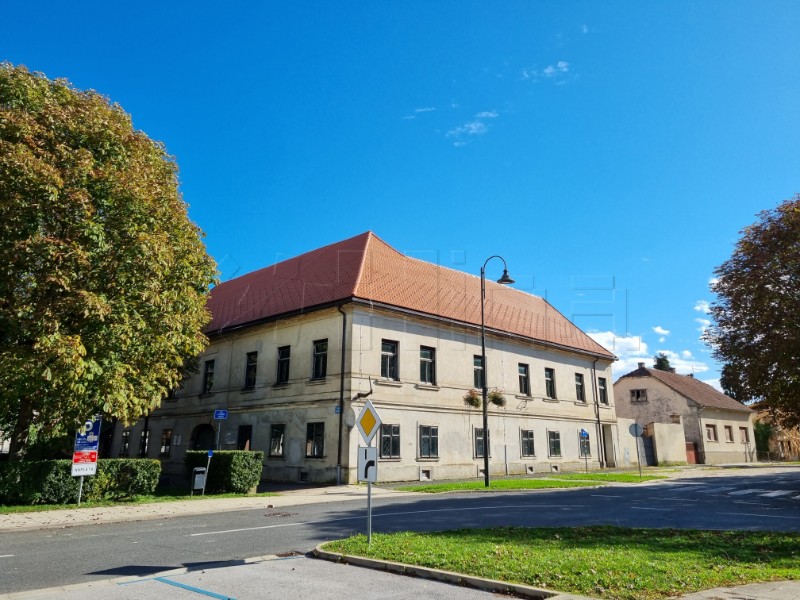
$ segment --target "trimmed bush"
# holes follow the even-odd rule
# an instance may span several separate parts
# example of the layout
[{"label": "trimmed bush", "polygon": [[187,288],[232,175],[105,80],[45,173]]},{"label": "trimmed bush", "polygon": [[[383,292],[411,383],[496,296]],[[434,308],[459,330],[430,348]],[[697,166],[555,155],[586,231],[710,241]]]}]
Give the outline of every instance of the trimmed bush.
[{"label": "trimmed bush", "polygon": [[[71,475],[71,460],[47,460],[47,461],[7,462],[0,464],[0,504],[13,505],[44,504],[62,504],[78,502],[79,478]],[[158,482],[161,470],[160,461],[153,459],[99,459],[97,475],[85,477],[83,495],[86,499],[121,499],[153,493]]]},{"label": "trimmed bush", "polygon": [[[264,454],[262,451],[214,451],[206,482],[206,492],[213,493],[247,493],[257,486],[261,478]],[[188,451],[185,456],[186,474],[191,478],[193,469],[197,467],[206,467],[208,463],[208,455],[206,451]]]}]

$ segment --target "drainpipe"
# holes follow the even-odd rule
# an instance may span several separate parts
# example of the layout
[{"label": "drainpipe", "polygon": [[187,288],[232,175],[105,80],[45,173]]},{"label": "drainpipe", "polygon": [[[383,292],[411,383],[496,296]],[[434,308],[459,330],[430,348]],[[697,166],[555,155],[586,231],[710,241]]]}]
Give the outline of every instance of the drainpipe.
[{"label": "drainpipe", "polygon": [[347,319],[346,314],[341,305],[336,308],[342,316],[341,356],[340,373],[339,408],[339,421],[338,444],[336,473],[337,485],[342,485],[342,455],[343,433],[344,400],[345,380]]},{"label": "drainpipe", "polygon": [[595,406],[598,449],[598,456],[600,468],[605,468],[605,449],[602,430],[599,403],[599,397],[597,389],[597,382],[596,363],[600,360],[596,358],[593,362],[592,369],[592,387]]}]

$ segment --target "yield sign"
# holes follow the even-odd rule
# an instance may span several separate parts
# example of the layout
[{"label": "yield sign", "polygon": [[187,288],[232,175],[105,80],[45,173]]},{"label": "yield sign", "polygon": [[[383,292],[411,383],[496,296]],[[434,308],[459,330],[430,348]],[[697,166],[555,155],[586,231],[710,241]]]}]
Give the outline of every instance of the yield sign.
[{"label": "yield sign", "polygon": [[372,439],[380,428],[381,423],[381,419],[370,400],[367,400],[356,421],[357,426],[366,444],[369,445]]}]

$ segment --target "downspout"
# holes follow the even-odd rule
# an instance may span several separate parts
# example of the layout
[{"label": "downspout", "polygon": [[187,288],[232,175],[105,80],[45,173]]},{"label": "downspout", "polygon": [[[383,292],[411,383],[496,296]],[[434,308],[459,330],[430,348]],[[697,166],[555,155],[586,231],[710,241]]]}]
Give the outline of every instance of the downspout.
[{"label": "downspout", "polygon": [[597,387],[597,382],[596,363],[600,360],[596,357],[593,361],[592,370],[592,387],[595,406],[598,449],[598,456],[600,468],[605,468],[605,447],[603,437],[601,422],[599,402],[599,397]]},{"label": "downspout", "polygon": [[339,421],[338,444],[336,473],[337,485],[342,485],[342,455],[343,433],[344,402],[346,354],[346,334],[347,322],[346,313],[340,304],[337,309],[342,316],[341,356],[340,373],[339,408]]}]

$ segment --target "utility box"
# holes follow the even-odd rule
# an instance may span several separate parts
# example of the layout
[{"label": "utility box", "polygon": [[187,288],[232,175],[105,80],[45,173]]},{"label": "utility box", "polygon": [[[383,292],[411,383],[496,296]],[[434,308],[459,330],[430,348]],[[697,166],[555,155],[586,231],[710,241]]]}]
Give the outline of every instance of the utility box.
[{"label": "utility box", "polygon": [[192,478],[192,485],[191,496],[197,490],[202,490],[204,496],[204,492],[206,480],[206,473],[207,469],[204,467],[198,467],[193,469]]}]

